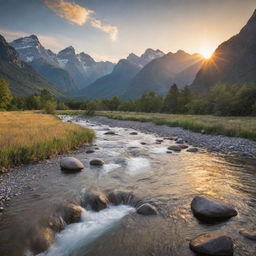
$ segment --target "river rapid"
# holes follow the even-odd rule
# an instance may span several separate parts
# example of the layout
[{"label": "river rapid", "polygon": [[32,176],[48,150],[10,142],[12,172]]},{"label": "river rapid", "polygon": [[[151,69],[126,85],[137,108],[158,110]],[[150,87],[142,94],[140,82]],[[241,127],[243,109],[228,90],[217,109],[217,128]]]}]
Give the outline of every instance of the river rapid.
[{"label": "river rapid", "polygon": [[[40,177],[35,186],[29,185],[32,181],[28,178],[27,185],[21,195],[11,200],[9,206],[0,220],[0,256],[17,256],[32,255],[27,246],[27,241],[30,235],[30,230],[44,219],[53,210],[56,205],[66,201],[78,203],[83,195],[89,191],[96,191],[115,190],[133,193],[139,198],[156,206],[159,212],[158,216],[146,216],[138,215],[134,207],[130,205],[112,206],[99,212],[83,211],[81,222],[69,225],[61,232],[56,235],[54,244],[47,251],[38,255],[43,256],[168,256],[188,256],[196,255],[189,250],[189,241],[195,237],[203,233],[225,232],[234,240],[234,256],[251,256],[256,255],[256,244],[240,235],[239,230],[243,228],[250,229],[256,228],[256,160],[247,158],[210,153],[201,148],[197,153],[190,153],[185,149],[178,153],[167,153],[167,147],[175,145],[175,141],[152,134],[136,131],[130,128],[111,127],[79,118],[64,116],[63,121],[71,120],[79,125],[91,128],[95,131],[97,138],[94,144],[72,155],[84,162],[85,167],[81,172],[73,174],[62,173],[59,166],[59,159],[55,159],[49,164],[38,163],[30,166],[34,172],[38,169]],[[238,216],[224,222],[215,224],[205,224],[197,220],[193,215],[190,208],[191,200],[198,195],[205,195],[220,199],[233,205],[238,210]],[[106,163],[101,167],[91,167],[88,162],[93,159],[101,159]],[[104,135],[109,130],[113,131],[118,135]],[[93,149],[94,153],[86,154],[87,149]],[[131,132],[138,132],[133,136]]]}]

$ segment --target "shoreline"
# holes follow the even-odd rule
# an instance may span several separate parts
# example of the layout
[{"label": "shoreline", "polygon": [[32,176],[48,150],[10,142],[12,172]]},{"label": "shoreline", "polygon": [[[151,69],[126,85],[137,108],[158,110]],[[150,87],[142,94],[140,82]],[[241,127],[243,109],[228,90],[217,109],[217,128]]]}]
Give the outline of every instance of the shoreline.
[{"label": "shoreline", "polygon": [[107,117],[101,116],[96,116],[92,117],[78,117],[80,118],[89,120],[101,124],[109,125],[111,127],[117,127],[130,128],[146,133],[152,133],[162,137],[179,137],[186,141],[189,144],[195,147],[199,147],[214,152],[226,154],[232,154],[252,158],[256,157],[256,141],[251,140],[238,137],[230,137],[222,135],[215,135],[198,133],[194,132],[178,127],[172,127],[165,125],[157,125],[151,122],[145,122],[125,120],[112,119]]}]

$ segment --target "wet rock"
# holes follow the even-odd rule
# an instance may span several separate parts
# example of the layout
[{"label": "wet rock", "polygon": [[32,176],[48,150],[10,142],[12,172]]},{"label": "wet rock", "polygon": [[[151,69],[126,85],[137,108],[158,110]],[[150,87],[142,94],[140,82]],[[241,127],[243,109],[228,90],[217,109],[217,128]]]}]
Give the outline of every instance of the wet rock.
[{"label": "wet rock", "polygon": [[142,145],[147,145],[147,143],[143,142],[139,143]]},{"label": "wet rock", "polygon": [[126,158],[118,158],[114,160],[115,165],[116,164],[127,165],[127,163],[128,159]]},{"label": "wet rock", "polygon": [[174,140],[174,138],[172,137],[165,137],[164,140]]},{"label": "wet rock", "polygon": [[60,166],[62,170],[67,171],[79,171],[83,169],[84,167],[83,163],[79,160],[73,157],[65,157],[60,160]]},{"label": "wet rock", "polygon": [[188,147],[188,145],[183,144],[178,146],[182,149],[187,149]]},{"label": "wet rock", "polygon": [[53,231],[58,232],[62,231],[64,228],[64,223],[61,217],[60,216],[56,216],[52,215],[53,216],[50,216],[48,223],[48,225]]},{"label": "wet rock", "polygon": [[162,143],[163,141],[163,139],[156,139],[157,144],[158,143]]},{"label": "wet rock", "polygon": [[174,145],[170,146],[169,145],[168,150],[169,150],[177,152],[180,152],[181,150],[180,146]]},{"label": "wet rock", "polygon": [[43,252],[47,250],[54,241],[54,231],[49,228],[41,228],[34,232],[31,236],[32,237],[30,243],[30,249],[34,254],[38,254]]},{"label": "wet rock", "polygon": [[104,165],[104,161],[100,159],[94,159],[90,161],[90,165],[95,166],[103,166]]},{"label": "wet rock", "polygon": [[91,193],[89,194],[85,194],[85,195],[81,202],[81,205],[87,208],[91,209],[95,211],[100,211],[104,209],[108,208],[109,202],[109,201],[105,194],[101,193]]},{"label": "wet rock", "polygon": [[87,149],[86,154],[91,154],[95,152],[94,150],[88,150]]},{"label": "wet rock", "polygon": [[187,152],[195,153],[198,152],[198,148],[193,147],[188,149],[187,148]]},{"label": "wet rock", "polygon": [[172,154],[172,151],[167,150],[169,151],[165,152],[168,154]]},{"label": "wet rock", "polygon": [[121,204],[128,205],[136,207],[141,201],[140,199],[135,196],[132,192],[116,191],[106,191],[106,194],[108,199],[110,203],[116,206]]},{"label": "wet rock", "polygon": [[176,143],[179,144],[184,144],[184,140],[180,138],[176,140]]},{"label": "wet rock", "polygon": [[237,211],[232,207],[230,205],[226,204],[219,200],[213,198],[209,198],[201,196],[197,196],[192,200],[191,207],[193,213],[196,217],[205,221],[219,220],[223,219],[227,219],[237,215]]},{"label": "wet rock", "polygon": [[136,132],[131,132],[130,135],[138,135],[138,133]]},{"label": "wet rock", "polygon": [[256,231],[242,230],[241,230],[238,232],[246,238],[251,240],[256,241]]},{"label": "wet rock", "polygon": [[113,131],[106,131],[108,132],[104,133],[106,135],[118,135]]},{"label": "wet rock", "polygon": [[232,239],[224,234],[204,234],[197,237],[190,242],[190,247],[192,251],[201,255],[218,256],[232,256],[233,254],[233,243]]},{"label": "wet rock", "polygon": [[206,132],[203,128],[201,131],[201,134],[206,134]]},{"label": "wet rock", "polygon": [[61,207],[60,212],[61,210],[61,215],[64,221],[68,224],[76,223],[80,221],[81,220],[81,216],[82,210],[83,210],[81,206],[74,204],[70,203]]},{"label": "wet rock", "polygon": [[138,214],[145,215],[157,215],[158,213],[156,207],[153,206],[153,205],[146,203],[138,207],[136,211]]},{"label": "wet rock", "polygon": [[4,208],[2,207],[0,207],[0,212],[1,214],[4,210]]}]

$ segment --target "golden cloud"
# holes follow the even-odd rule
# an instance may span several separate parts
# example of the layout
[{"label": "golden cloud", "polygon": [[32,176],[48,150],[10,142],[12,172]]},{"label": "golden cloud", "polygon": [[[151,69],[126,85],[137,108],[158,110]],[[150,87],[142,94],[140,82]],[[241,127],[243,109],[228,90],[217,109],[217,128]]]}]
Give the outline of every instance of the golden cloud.
[{"label": "golden cloud", "polygon": [[116,26],[108,25],[103,25],[101,21],[97,19],[92,19],[91,22],[90,21],[92,27],[97,28],[109,34],[112,41],[115,41],[117,38],[118,32],[118,28]]},{"label": "golden cloud", "polygon": [[74,3],[63,1],[65,0],[44,0],[45,5],[54,12],[60,17],[65,19],[75,24],[80,25],[84,25],[89,19],[90,21],[90,25],[95,28],[99,29],[109,35],[112,41],[115,41],[117,37],[118,32],[118,28],[115,26],[109,25],[105,25],[99,20],[93,17],[94,11],[86,8]]},{"label": "golden cloud", "polygon": [[65,19],[73,23],[78,25],[82,25],[86,23],[88,19],[93,12],[94,11],[85,8],[81,6],[74,3],[67,2],[63,0],[44,0],[45,5],[54,12],[60,17]]}]

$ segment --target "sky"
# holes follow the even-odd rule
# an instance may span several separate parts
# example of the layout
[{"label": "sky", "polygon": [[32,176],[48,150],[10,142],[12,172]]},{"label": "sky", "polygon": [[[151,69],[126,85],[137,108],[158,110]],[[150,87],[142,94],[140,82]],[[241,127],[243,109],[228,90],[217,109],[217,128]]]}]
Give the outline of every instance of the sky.
[{"label": "sky", "polygon": [[167,53],[181,49],[190,53],[202,53],[206,55],[213,51],[220,44],[239,32],[246,23],[256,8],[256,0],[0,0],[0,34],[10,41],[23,36],[34,34],[38,36],[41,42],[45,47],[57,52],[71,45],[79,52],[85,51],[97,60],[109,60],[115,62],[132,52],[140,55],[148,48],[159,49]]}]

